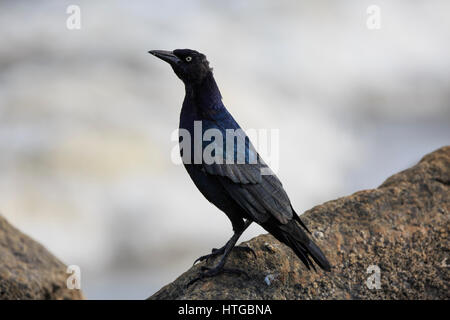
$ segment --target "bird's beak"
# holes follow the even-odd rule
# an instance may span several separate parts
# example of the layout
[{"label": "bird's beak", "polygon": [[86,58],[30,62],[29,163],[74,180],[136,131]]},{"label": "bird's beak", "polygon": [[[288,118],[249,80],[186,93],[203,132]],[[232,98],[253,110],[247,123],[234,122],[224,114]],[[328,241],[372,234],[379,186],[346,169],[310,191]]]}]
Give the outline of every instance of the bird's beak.
[{"label": "bird's beak", "polygon": [[170,51],[158,50],[152,50],[148,52],[164,61],[168,62],[170,64],[175,64],[179,62],[180,60],[177,56],[173,54],[174,53]]}]

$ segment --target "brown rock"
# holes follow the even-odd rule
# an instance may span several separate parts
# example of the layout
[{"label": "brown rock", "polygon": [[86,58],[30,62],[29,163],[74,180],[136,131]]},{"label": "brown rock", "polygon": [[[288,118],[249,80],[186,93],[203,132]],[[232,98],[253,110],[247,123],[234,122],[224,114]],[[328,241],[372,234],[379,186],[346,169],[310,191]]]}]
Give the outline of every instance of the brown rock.
[{"label": "brown rock", "polygon": [[[161,289],[148,299],[449,299],[449,240],[448,236],[450,201],[450,145],[427,155],[415,166],[392,176],[376,189],[360,191],[352,195],[324,203],[309,210],[302,217],[311,231],[318,231],[314,238],[334,267],[330,273],[308,271],[290,249],[268,235],[262,235],[242,244],[255,250],[257,258],[241,251],[233,251],[227,263],[228,267],[240,268],[248,273],[249,277],[224,274],[197,282],[187,288],[186,284],[197,275],[202,265],[216,263],[218,259],[198,264]],[[367,278],[373,274],[367,274],[367,268],[373,264],[380,268],[381,289],[369,289],[366,284]]]},{"label": "brown rock", "polygon": [[66,266],[56,258],[41,245],[12,226],[0,215],[0,299],[4,300],[23,299],[84,299],[80,290],[71,290],[67,289],[66,281],[69,275],[66,272]]}]

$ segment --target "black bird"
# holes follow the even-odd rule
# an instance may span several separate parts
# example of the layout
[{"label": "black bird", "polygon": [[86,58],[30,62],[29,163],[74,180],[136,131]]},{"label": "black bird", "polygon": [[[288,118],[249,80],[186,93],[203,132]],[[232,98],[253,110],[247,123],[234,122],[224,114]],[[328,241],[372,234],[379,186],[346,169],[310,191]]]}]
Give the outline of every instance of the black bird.
[{"label": "black bird", "polygon": [[[226,214],[231,221],[234,233],[230,240],[220,249],[213,249],[211,254],[200,257],[196,261],[223,254],[222,260],[213,268],[204,268],[200,278],[215,275],[222,272],[238,272],[238,270],[224,268],[226,259],[241,235],[252,222],[256,222],[280,241],[292,249],[308,269],[315,268],[312,260],[325,271],[331,271],[331,265],[319,248],[308,236],[304,230],[309,231],[294,210],[288,197],[281,183],[275,174],[262,174],[261,170],[268,167],[254,149],[247,136],[243,133],[245,143],[243,149],[235,146],[227,152],[225,139],[220,143],[214,140],[217,148],[212,154],[217,161],[211,163],[197,157],[193,139],[191,139],[191,150],[181,150],[184,166],[196,186],[207,199]],[[213,76],[213,74],[205,55],[194,50],[186,49],[178,49],[173,51],[151,50],[149,53],[169,63],[175,73],[185,83],[185,96],[181,111],[179,129],[188,131],[194,138],[194,121],[201,121],[203,134],[207,129],[216,129],[226,137],[226,129],[240,130],[240,127],[223,104],[221,94]],[[231,153],[234,163],[227,163],[226,159]],[[200,153],[205,150],[206,144],[202,141]],[[180,134],[180,147],[183,138]],[[245,161],[238,162],[239,157]]]}]

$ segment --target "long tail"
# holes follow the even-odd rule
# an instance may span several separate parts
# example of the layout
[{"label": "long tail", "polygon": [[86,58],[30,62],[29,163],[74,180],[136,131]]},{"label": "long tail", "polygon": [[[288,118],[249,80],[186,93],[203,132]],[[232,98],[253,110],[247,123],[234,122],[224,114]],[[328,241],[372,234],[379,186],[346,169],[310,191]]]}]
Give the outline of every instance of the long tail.
[{"label": "long tail", "polygon": [[284,225],[276,225],[267,226],[268,231],[277,239],[290,247],[302,261],[309,270],[311,266],[315,270],[316,270],[311,258],[322,269],[326,271],[331,271],[331,266],[329,262],[318,246],[312,241],[296,221],[292,220]]}]

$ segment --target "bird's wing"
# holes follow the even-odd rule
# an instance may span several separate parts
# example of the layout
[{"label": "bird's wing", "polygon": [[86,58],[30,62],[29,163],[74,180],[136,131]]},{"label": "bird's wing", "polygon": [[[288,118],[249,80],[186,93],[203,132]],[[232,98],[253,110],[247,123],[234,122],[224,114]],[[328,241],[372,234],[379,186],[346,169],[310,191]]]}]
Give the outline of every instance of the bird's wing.
[{"label": "bird's wing", "polygon": [[[293,218],[293,210],[289,199],[280,181],[274,173],[270,174],[270,169],[260,157],[247,137],[245,145],[236,143],[233,152],[226,152],[225,142],[216,144],[216,140],[205,143],[210,144],[216,148],[216,155],[220,160],[211,164],[203,164],[204,169],[207,174],[216,176],[232,199],[238,204],[251,216],[259,223],[263,223],[271,217],[275,217],[280,223],[285,224]],[[212,128],[224,131],[224,127],[229,128],[235,124],[234,119],[230,116],[233,123],[225,123],[222,121],[203,121],[204,129]],[[235,159],[245,158],[245,163],[237,163],[227,164],[225,160],[231,156]],[[261,169],[265,170],[263,175]]]},{"label": "bird's wing", "polygon": [[221,177],[221,182],[228,194],[251,216],[259,223],[264,223],[271,217],[275,217],[280,223],[285,224],[293,218],[293,212],[290,201],[279,180],[275,175],[262,175],[262,180],[260,183],[252,184],[241,184],[228,181]]},{"label": "bird's wing", "polygon": [[[261,172],[262,164],[256,151],[243,131],[239,129],[233,132],[236,136],[235,142],[232,146],[227,146],[227,141],[233,141],[234,139],[228,139],[223,129],[215,126],[215,123],[203,122],[205,131],[209,129],[217,129],[223,139],[211,139],[211,141],[203,141],[203,150],[214,150],[213,152],[204,154],[203,166],[206,172],[212,175],[216,175],[226,177],[235,183],[244,184],[254,184],[262,182]],[[206,162],[205,154],[211,154],[210,161]]]}]

